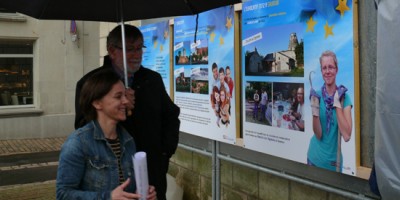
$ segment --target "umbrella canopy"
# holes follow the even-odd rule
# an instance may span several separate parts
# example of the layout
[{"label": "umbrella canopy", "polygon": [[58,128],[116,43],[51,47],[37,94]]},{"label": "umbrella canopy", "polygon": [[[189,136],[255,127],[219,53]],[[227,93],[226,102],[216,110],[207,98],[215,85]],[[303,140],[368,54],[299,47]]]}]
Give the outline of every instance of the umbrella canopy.
[{"label": "umbrella canopy", "polygon": [[[241,2],[241,0],[0,0],[0,7],[7,9],[7,10],[22,13],[37,19],[58,20],[77,20],[88,21],[111,22],[119,22],[122,24],[127,21],[174,16],[191,15],[195,14],[215,8],[223,6],[230,5]],[[124,67],[124,81],[127,88],[127,70],[124,26],[122,26],[122,40]]]},{"label": "umbrella canopy", "polygon": [[0,6],[9,10],[19,12],[38,19],[59,20],[74,20],[91,21],[112,22],[116,22],[147,19],[174,16],[191,15],[222,6],[230,5],[241,2],[241,0],[0,0]]}]

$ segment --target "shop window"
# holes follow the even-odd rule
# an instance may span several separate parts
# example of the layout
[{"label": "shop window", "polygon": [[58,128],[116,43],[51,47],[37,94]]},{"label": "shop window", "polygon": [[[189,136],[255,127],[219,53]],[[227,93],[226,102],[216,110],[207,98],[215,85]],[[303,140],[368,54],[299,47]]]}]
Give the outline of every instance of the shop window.
[{"label": "shop window", "polygon": [[33,41],[19,40],[0,40],[0,109],[7,107],[14,106],[33,105]]}]

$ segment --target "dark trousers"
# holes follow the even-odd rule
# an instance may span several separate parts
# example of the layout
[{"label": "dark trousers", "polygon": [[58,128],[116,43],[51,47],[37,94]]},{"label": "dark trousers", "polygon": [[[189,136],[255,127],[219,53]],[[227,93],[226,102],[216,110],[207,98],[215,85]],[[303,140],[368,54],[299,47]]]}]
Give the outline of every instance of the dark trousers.
[{"label": "dark trousers", "polygon": [[258,119],[258,109],[259,103],[257,102],[254,103],[253,112],[253,118]]},{"label": "dark trousers", "polygon": [[[161,158],[158,159],[148,160],[148,166],[149,184],[154,186],[156,190],[157,194],[157,200],[166,200],[167,183],[167,179],[166,175],[168,171],[169,162],[169,158],[166,156],[161,155]],[[162,160],[161,162],[159,161]]]}]

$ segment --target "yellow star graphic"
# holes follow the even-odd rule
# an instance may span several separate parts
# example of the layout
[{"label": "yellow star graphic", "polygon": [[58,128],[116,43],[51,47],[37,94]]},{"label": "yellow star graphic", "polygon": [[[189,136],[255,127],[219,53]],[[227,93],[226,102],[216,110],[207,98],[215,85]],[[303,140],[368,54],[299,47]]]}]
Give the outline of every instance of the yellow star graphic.
[{"label": "yellow star graphic", "polygon": [[347,0],[338,0],[339,5],[336,7],[336,10],[340,11],[342,17],[344,14],[344,12],[350,10],[350,9],[347,5]]},{"label": "yellow star graphic", "polygon": [[163,45],[161,43],[160,48],[160,52],[164,51],[163,50]]},{"label": "yellow star graphic", "polygon": [[156,41],[158,40],[154,41],[153,46],[155,50],[157,47],[158,41]]},{"label": "yellow star graphic", "polygon": [[328,23],[327,21],[325,26],[324,27],[325,33],[325,37],[326,39],[329,35],[333,35],[331,36],[335,35],[333,33],[333,28],[334,26],[333,25],[331,26],[328,25]]},{"label": "yellow star graphic", "polygon": [[228,30],[232,27],[232,18],[227,17],[226,20],[227,22],[225,26],[226,26]]},{"label": "yellow star graphic", "polygon": [[316,20],[315,22],[311,16],[310,19],[306,22],[307,26],[306,32],[308,32],[309,31],[314,32],[314,27],[317,23]]},{"label": "yellow star graphic", "polygon": [[219,39],[220,41],[220,45],[223,45],[224,43],[224,39],[221,35]]},{"label": "yellow star graphic", "polygon": [[164,39],[167,38],[168,38],[168,31],[164,31]]},{"label": "yellow star graphic", "polygon": [[215,37],[216,36],[214,32],[213,31],[210,35],[210,42],[213,42]]}]

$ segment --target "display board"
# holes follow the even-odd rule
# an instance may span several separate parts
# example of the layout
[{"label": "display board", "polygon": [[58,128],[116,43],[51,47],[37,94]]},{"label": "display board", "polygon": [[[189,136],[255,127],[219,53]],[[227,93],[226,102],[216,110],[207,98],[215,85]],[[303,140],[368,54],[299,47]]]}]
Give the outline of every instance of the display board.
[{"label": "display board", "polygon": [[[243,137],[244,147],[250,149],[287,159],[351,175],[356,175],[356,161],[354,117],[355,97],[354,65],[353,32],[353,10],[352,0],[304,1],[250,0],[242,4],[242,97],[243,107],[242,111]],[[311,107],[310,95],[313,88],[317,102]],[[344,97],[334,99],[336,91]],[[342,109],[338,109],[339,104]]]},{"label": "display board", "polygon": [[235,143],[236,139],[236,115],[234,93],[234,65],[234,10],[233,6],[227,6],[204,12],[198,15],[180,17],[174,19],[174,101],[181,109],[180,118],[181,122],[180,131],[211,139],[228,143]]},{"label": "display board", "polygon": [[169,21],[163,21],[158,23],[150,24],[139,27],[143,35],[145,48],[144,49],[142,63],[143,66],[159,73],[161,76],[165,86],[168,94],[170,93],[170,64],[169,60],[170,56],[170,40]]}]

